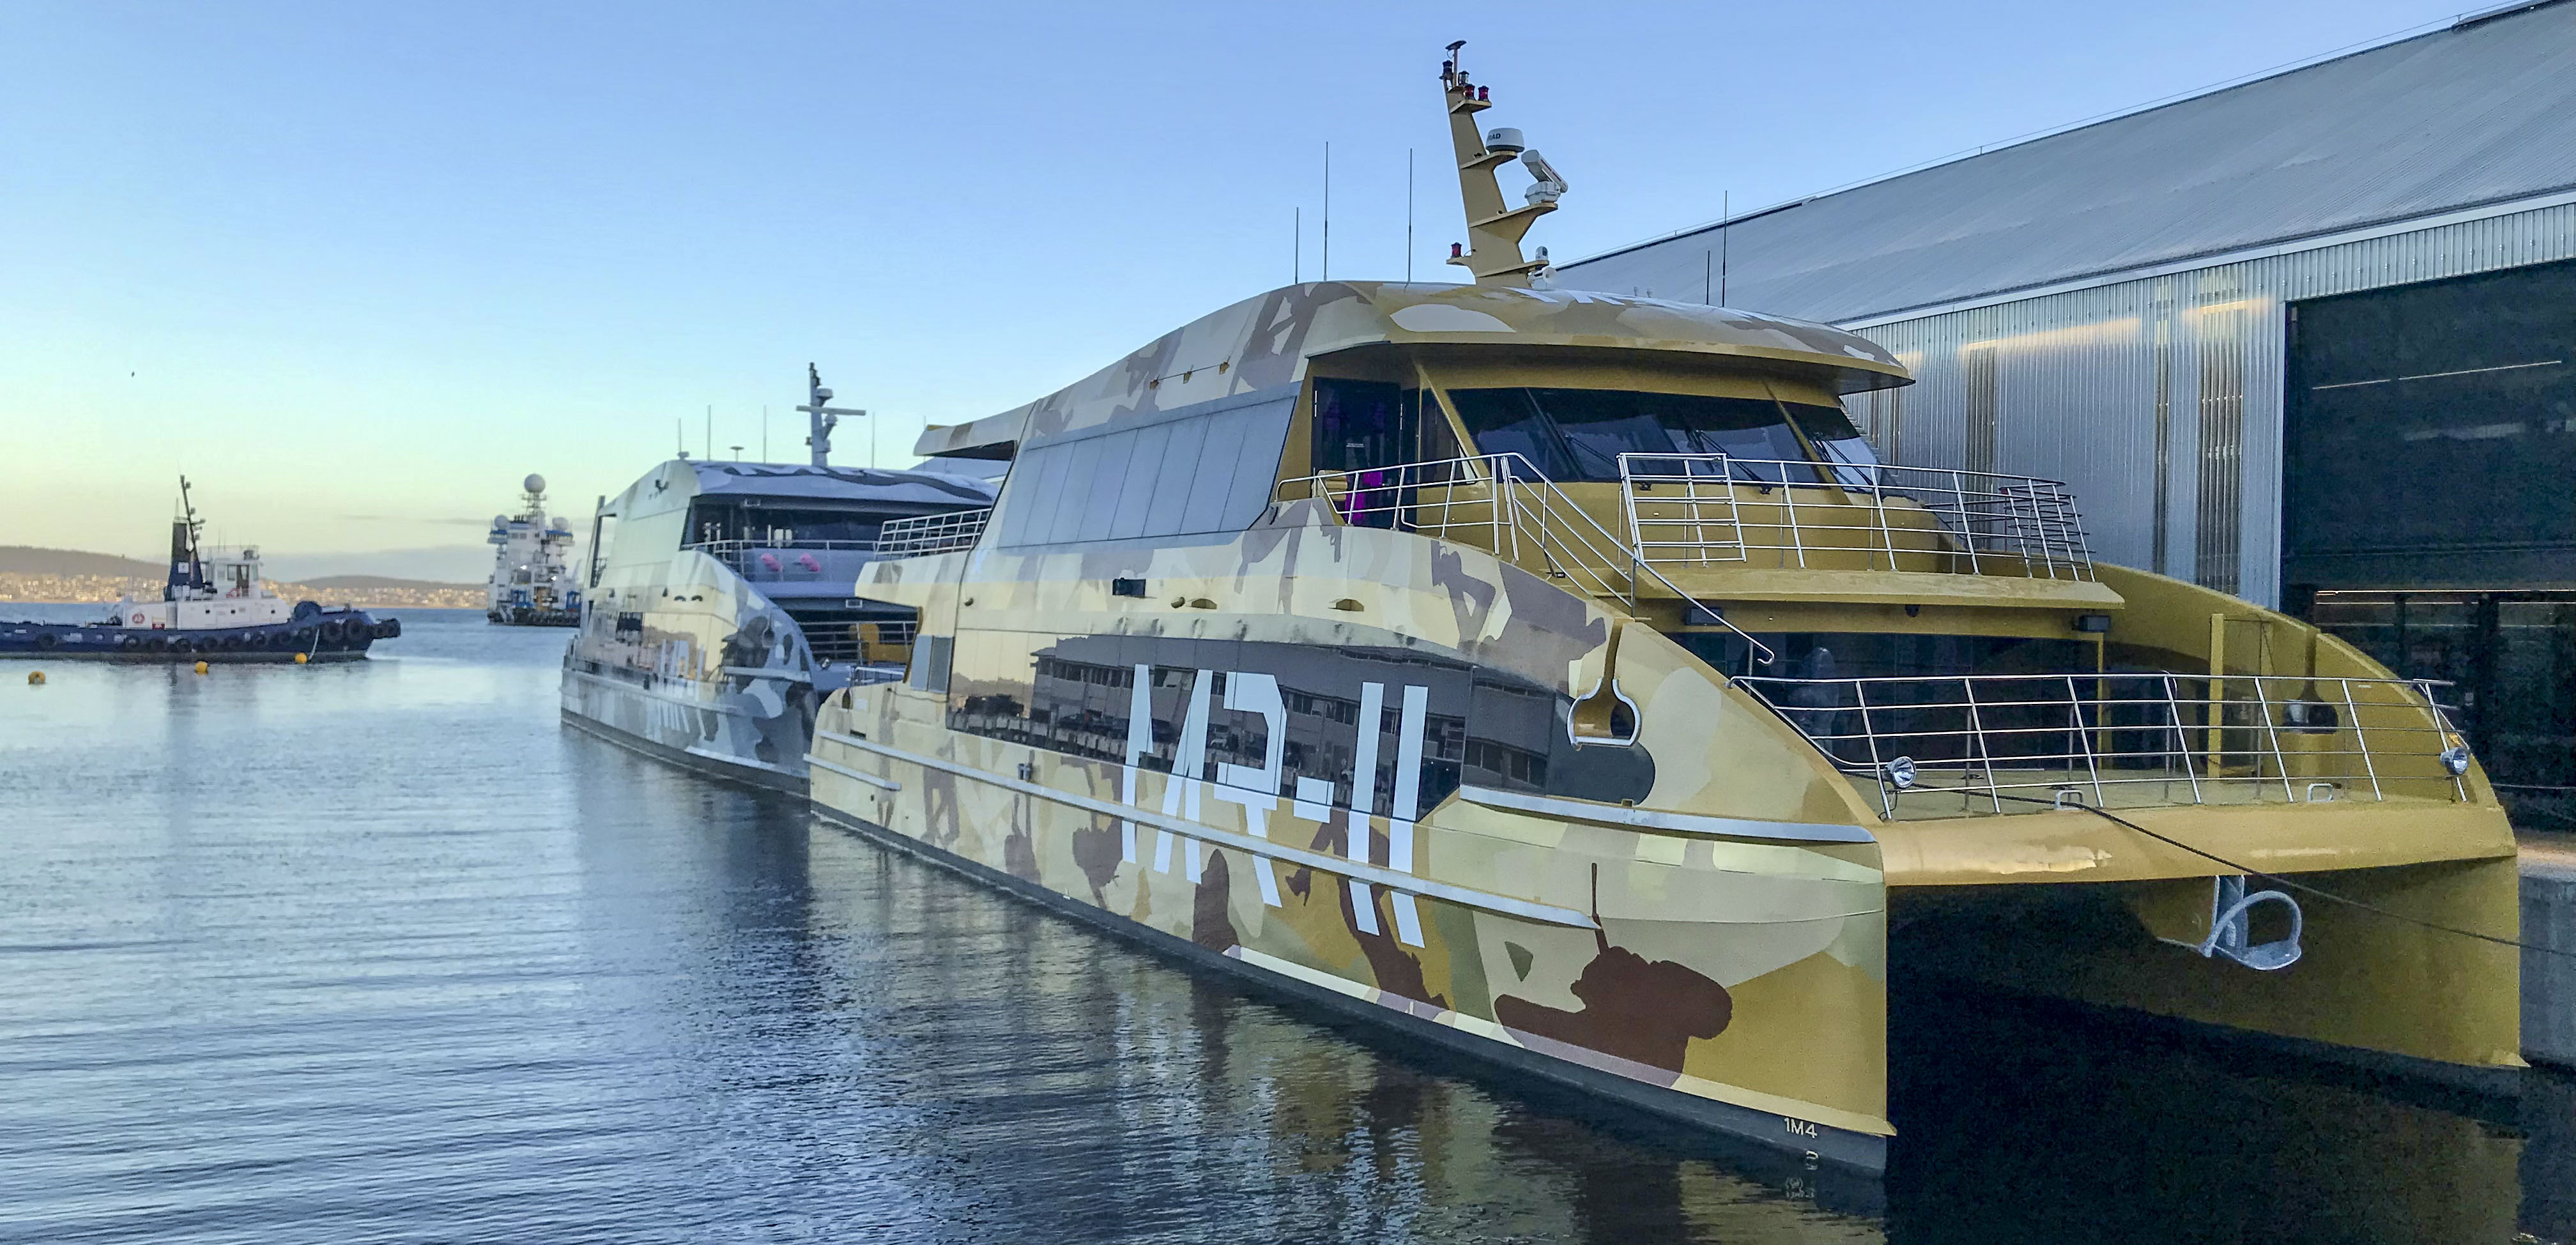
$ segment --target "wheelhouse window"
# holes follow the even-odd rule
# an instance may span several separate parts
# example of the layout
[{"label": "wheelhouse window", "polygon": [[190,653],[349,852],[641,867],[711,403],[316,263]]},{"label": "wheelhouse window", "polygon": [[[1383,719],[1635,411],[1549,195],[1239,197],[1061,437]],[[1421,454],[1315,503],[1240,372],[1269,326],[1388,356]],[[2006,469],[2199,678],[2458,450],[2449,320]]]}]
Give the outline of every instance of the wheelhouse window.
[{"label": "wheelhouse window", "polygon": [[1517,454],[1549,478],[1560,481],[1617,481],[1620,455],[1727,455],[1735,479],[1769,483],[1818,481],[1815,468],[1790,468],[1784,482],[1782,464],[1823,462],[1864,467],[1876,464],[1867,444],[1839,408],[1772,400],[1609,390],[1534,388],[1457,389],[1448,393],[1482,454]]}]

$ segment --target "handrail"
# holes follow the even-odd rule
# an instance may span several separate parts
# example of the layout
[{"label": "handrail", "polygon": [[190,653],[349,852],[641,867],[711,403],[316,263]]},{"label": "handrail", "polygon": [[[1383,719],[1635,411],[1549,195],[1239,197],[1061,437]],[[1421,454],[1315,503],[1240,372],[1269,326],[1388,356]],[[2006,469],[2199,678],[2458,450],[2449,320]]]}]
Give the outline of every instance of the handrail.
[{"label": "handrail", "polygon": [[1940,569],[1962,565],[1969,574],[2017,572],[2035,578],[2093,580],[2088,538],[2070,490],[2062,481],[1998,473],[1866,463],[1746,459],[1719,453],[1618,454],[1621,493],[1632,544],[1645,561],[1672,563],[1750,562],[1757,551],[1807,569],[1814,554],[1839,563],[1859,555],[1866,569]]},{"label": "handrail", "polygon": [[1606,529],[1520,453],[1500,453],[1394,465],[1357,471],[1329,471],[1283,481],[1274,491],[1274,501],[1303,500],[1319,494],[1344,524],[1405,530],[1478,545],[1511,562],[1535,562],[1542,573],[1581,584],[1593,595],[1614,600],[1633,616],[1640,610],[1648,580],[1707,615],[1713,621],[1744,640],[1767,666],[1776,659],[1772,649],[1681,588]]},{"label": "handrail", "polygon": [[745,538],[686,542],[681,547],[714,557],[748,580],[759,582],[804,581],[822,578],[830,573],[824,561],[813,557],[817,554],[875,554],[880,542],[867,540],[792,539],[783,541]]},{"label": "handrail", "polygon": [[1884,815],[1894,818],[1906,796],[1964,797],[2003,813],[2004,792],[2023,788],[2105,803],[2317,802],[2322,797],[2387,799],[2394,784],[2433,785],[2466,802],[2468,752],[2432,681],[2275,675],[2054,672],[1912,677],[1815,678],[1742,676],[1732,679],[1810,741],[1840,772],[1876,783]]},{"label": "handrail", "polygon": [[681,548],[698,550],[718,555],[757,549],[875,551],[880,542],[872,540],[820,540],[794,539],[783,541],[748,538],[684,542]]},{"label": "handrail", "polygon": [[942,512],[889,521],[880,526],[877,548],[880,557],[895,558],[921,556],[971,549],[980,538],[992,514],[991,506],[974,509]]}]

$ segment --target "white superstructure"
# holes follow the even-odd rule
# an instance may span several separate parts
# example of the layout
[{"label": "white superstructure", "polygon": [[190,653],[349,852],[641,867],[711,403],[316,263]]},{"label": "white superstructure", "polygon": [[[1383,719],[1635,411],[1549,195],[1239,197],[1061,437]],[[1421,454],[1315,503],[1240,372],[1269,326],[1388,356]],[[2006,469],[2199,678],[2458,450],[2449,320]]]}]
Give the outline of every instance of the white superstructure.
[{"label": "white superstructure", "polygon": [[545,479],[533,473],[525,478],[522,511],[516,516],[496,515],[486,541],[497,548],[495,565],[487,583],[487,617],[496,623],[569,625],[578,614],[580,598],[571,567],[571,553],[575,538],[566,519],[545,514]]}]

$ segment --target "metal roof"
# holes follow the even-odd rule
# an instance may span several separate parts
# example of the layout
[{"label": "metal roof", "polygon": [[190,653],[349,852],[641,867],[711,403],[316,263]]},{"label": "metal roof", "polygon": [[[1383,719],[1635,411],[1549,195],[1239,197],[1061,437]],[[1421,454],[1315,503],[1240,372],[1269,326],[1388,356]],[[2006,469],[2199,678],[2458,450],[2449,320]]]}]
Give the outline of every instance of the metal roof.
[{"label": "metal roof", "polygon": [[1727,303],[1826,322],[1848,322],[2576,189],[2576,4],[2553,3],[2474,15],[2452,27],[2161,106],[1561,266],[1562,287],[1702,298],[1706,256],[1727,236]]},{"label": "metal roof", "polygon": [[1276,289],[1198,317],[1078,382],[1026,406],[963,424],[928,427],[913,447],[917,455],[1008,456],[1024,441],[1031,447],[1111,424],[1140,425],[1188,407],[1203,415],[1222,408],[1203,405],[1295,383],[1309,358],[1381,343],[1638,350],[1732,358],[1751,368],[1804,376],[1843,395],[1910,383],[1901,364],[1873,341],[1831,326],[1780,316],[1664,299],[1506,286],[1376,282],[1314,282]]}]

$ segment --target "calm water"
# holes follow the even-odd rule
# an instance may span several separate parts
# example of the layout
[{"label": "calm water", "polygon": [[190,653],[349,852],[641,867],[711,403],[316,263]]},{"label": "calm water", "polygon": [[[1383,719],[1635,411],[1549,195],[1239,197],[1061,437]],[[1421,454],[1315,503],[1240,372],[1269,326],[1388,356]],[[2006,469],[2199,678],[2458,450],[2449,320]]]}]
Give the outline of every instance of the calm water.
[{"label": "calm water", "polygon": [[559,727],[554,700],[562,632],[488,628],[476,615],[404,611],[408,634],[359,666],[182,671],[50,664],[42,689],[0,664],[0,1240],[65,1241],[2050,1241],[2487,1241],[2576,1239],[2576,1088],[2545,1079],[2517,1113],[2380,1090],[1938,998],[1903,999],[1894,1044],[1900,1142],[1884,1210],[1737,1166],[1690,1138],[1604,1121],[1285,1012],[810,820],[795,804],[688,777]]}]

